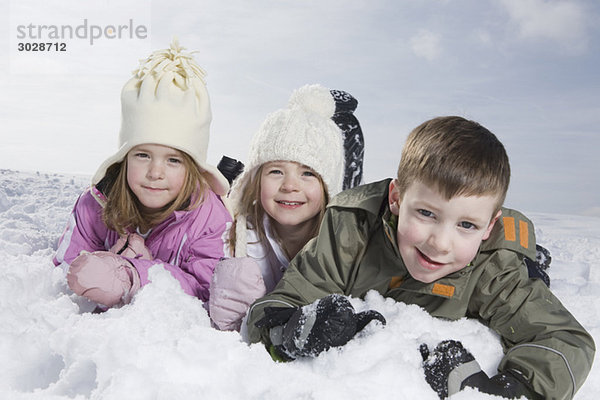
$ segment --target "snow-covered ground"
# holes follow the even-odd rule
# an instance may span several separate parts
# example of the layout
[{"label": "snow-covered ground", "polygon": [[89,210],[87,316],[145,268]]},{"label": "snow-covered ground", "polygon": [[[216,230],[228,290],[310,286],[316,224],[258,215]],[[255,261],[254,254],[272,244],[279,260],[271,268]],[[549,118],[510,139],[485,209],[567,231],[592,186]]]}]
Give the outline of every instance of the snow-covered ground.
[{"label": "snow-covered ground", "polygon": [[[367,399],[384,398],[434,400],[438,398],[423,379],[418,345],[424,342],[432,344],[447,338],[459,339],[470,349],[488,374],[492,374],[502,354],[498,338],[478,322],[466,320],[451,322],[434,319],[417,307],[400,304],[372,293],[364,302],[353,298],[353,303],[358,310],[373,308],[383,313],[388,321],[387,327],[371,325],[341,350],[334,349],[315,359],[283,364],[274,363],[261,345],[246,346],[236,333],[214,331],[200,301],[184,294],[175,280],[157,266],[151,272],[152,283],[143,288],[130,305],[101,314],[90,314],[90,305],[70,293],[61,269],[54,268],[51,259],[75,199],[88,183],[88,177],[0,170],[0,399],[9,399]],[[528,213],[536,225],[537,240],[551,251],[553,260],[549,271],[554,292],[600,343],[600,269],[600,218]],[[585,384],[576,396],[577,400],[600,398],[600,368],[597,361]],[[456,394],[455,399],[493,398],[473,391]]]}]

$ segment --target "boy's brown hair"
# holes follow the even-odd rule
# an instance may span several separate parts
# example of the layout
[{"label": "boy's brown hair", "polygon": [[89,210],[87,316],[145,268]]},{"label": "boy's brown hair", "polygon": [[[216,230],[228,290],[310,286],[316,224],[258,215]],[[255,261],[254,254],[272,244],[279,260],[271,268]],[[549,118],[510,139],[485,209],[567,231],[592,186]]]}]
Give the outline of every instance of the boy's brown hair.
[{"label": "boy's brown hair", "polygon": [[150,215],[142,212],[139,201],[128,185],[127,178],[127,155],[122,162],[113,164],[108,168],[105,177],[96,185],[108,199],[103,211],[103,222],[110,228],[122,235],[128,231],[137,228],[142,232],[146,232],[151,228],[164,220],[175,211],[184,210],[190,210],[200,205],[203,200],[203,194],[208,186],[197,165],[189,155],[182,151],[181,153],[183,164],[187,170],[183,186],[175,199],[160,210]]},{"label": "boy's brown hair", "polygon": [[407,189],[413,182],[418,181],[436,188],[448,200],[456,196],[476,196],[489,195],[498,196],[497,211],[501,207],[505,199],[510,179],[510,169],[509,160],[504,147],[494,134],[478,123],[458,116],[447,116],[434,118],[421,124],[410,133],[403,148],[397,176],[398,183],[397,187],[401,199]]}]

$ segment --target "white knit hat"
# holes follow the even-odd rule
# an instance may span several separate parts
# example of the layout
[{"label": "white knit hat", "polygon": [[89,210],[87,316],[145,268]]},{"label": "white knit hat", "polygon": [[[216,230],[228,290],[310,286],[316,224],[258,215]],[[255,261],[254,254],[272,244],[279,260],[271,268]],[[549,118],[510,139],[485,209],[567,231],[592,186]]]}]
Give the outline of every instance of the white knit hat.
[{"label": "white knit hat", "polygon": [[184,152],[191,156],[214,192],[220,195],[226,195],[230,185],[217,168],[206,163],[210,124],[212,118],[209,98],[204,79],[205,73],[195,62],[191,53],[185,53],[175,38],[169,48],[153,52],[147,59],[141,60],[139,68],[134,72],[134,76],[124,86],[121,93],[122,117],[119,138],[119,151],[103,162],[92,179],[92,184],[97,184],[104,176],[108,167],[123,160],[127,153],[135,146],[148,143],[168,146]]},{"label": "white knit hat", "polygon": [[[303,86],[292,93],[287,107],[270,113],[253,137],[244,171],[233,183],[230,197],[236,211],[244,189],[255,175],[260,166],[271,161],[292,161],[308,166],[321,176],[330,197],[341,191],[344,174],[344,161],[343,136],[340,129],[332,119],[336,108],[335,102],[329,89],[316,84]],[[236,234],[238,239],[236,247],[236,256],[244,256],[238,250],[245,254],[245,231],[245,220],[244,216],[238,216]]]},{"label": "white knit hat", "polygon": [[292,161],[308,166],[320,175],[326,185],[330,197],[341,191],[342,187],[344,160],[342,132],[331,118],[335,111],[335,103],[329,89],[316,84],[303,86],[292,93],[287,107],[276,111],[267,116],[263,123],[252,139],[244,172],[233,183],[231,197],[235,204],[245,187],[256,173],[258,168],[265,163],[272,161]]}]

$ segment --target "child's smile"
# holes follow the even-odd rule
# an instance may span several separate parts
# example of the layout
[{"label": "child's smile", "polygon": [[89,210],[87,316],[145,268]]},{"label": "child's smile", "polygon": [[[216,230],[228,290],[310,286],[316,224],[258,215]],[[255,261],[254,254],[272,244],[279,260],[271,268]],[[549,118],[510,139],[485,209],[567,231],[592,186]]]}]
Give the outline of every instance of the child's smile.
[{"label": "child's smile", "polygon": [[323,200],[323,189],[319,179],[311,169],[298,163],[286,161],[275,161],[264,164],[261,175],[261,203],[266,213],[273,219],[275,224],[284,227],[294,227],[311,220],[320,212]]},{"label": "child's smile", "polygon": [[276,202],[285,208],[294,209],[299,207],[306,203],[305,202],[297,201],[290,201],[280,200],[276,200]]},{"label": "child's smile", "polygon": [[446,263],[437,262],[433,260],[427,256],[417,248],[417,254],[419,261],[419,262],[423,267],[427,269],[436,270],[444,266]]},{"label": "child's smile", "polygon": [[391,204],[396,204],[398,208],[392,207],[392,212],[398,215],[397,242],[400,254],[409,272],[413,278],[425,283],[430,283],[463,268],[470,263],[477,253],[482,240],[487,239],[500,212],[494,214],[498,197],[489,195],[481,196],[466,196],[460,195],[447,200],[436,190],[418,181],[411,184],[407,189],[402,199],[399,199],[394,180],[391,182],[389,199]]},{"label": "child's smile", "polygon": [[181,152],[170,147],[152,144],[143,144],[133,148],[127,155],[127,179],[129,186],[140,202],[147,210],[157,210],[167,205],[176,198],[183,186],[186,174],[186,169],[182,161]]}]

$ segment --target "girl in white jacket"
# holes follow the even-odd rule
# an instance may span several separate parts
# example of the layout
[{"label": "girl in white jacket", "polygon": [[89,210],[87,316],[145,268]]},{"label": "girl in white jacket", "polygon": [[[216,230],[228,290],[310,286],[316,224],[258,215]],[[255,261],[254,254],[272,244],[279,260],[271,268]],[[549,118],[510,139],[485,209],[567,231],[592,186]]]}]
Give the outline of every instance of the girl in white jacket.
[{"label": "girl in white jacket", "polygon": [[[230,198],[235,211],[234,221],[229,231],[230,258],[217,263],[210,287],[209,311],[214,325],[221,330],[241,330],[244,337],[242,321],[248,309],[253,302],[275,288],[291,260],[310,239],[316,236],[326,206],[331,196],[342,190],[344,173],[344,126],[336,124],[332,118],[336,112],[336,103],[344,103],[341,93],[356,104],[356,100],[344,92],[330,90],[318,85],[306,85],[294,91],[287,107],[269,115],[252,139],[247,164],[243,173],[234,181]],[[359,138],[362,146],[362,133]],[[360,129],[356,120],[356,128]]]}]

